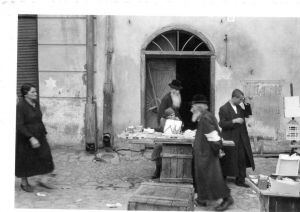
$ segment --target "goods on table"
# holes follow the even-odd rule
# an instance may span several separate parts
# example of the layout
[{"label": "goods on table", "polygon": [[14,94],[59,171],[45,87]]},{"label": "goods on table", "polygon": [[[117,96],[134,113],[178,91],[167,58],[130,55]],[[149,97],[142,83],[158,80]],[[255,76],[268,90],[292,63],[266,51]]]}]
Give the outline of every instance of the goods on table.
[{"label": "goods on table", "polygon": [[258,183],[258,188],[262,190],[266,190],[269,186],[269,177],[264,175],[259,175],[257,185]]},{"label": "goods on table", "polygon": [[167,119],[165,123],[164,129],[164,133],[170,135],[175,134],[179,134],[181,133],[182,121],[178,120]]},{"label": "goods on table", "polygon": [[270,182],[270,186],[269,191],[271,192],[283,194],[291,195],[300,197],[300,182],[298,179],[294,179],[286,177],[284,178],[278,177],[274,179],[271,177],[269,178]]},{"label": "goods on table", "polygon": [[125,131],[118,135],[119,138],[128,139],[154,139],[158,138],[165,139],[194,139],[195,135],[195,131],[188,130],[186,131],[182,134],[175,134],[156,132],[154,129],[148,128],[143,129],[141,126],[133,127],[135,126],[128,126]]},{"label": "goods on table", "polygon": [[184,136],[189,137],[195,137],[196,131],[197,130],[188,130],[190,129],[186,130],[183,134]]}]

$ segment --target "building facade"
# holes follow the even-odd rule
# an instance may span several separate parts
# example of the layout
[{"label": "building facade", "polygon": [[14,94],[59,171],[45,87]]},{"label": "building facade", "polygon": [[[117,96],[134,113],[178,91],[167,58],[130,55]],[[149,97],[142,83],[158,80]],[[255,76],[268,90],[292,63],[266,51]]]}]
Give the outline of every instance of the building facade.
[{"label": "building facade", "polygon": [[[241,18],[230,19],[222,17],[166,17],[126,16],[94,16],[94,101],[96,105],[96,113],[98,141],[101,142],[103,133],[103,119],[105,111],[104,88],[107,81],[107,70],[110,69],[112,88],[112,123],[113,135],[120,133],[128,126],[135,125],[154,126],[155,108],[159,103],[159,99],[166,93],[168,88],[167,84],[174,78],[180,79],[185,87],[183,98],[184,114],[188,113],[187,104],[193,93],[204,93],[210,100],[210,109],[218,116],[219,107],[230,99],[232,89],[241,88],[251,100],[254,115],[248,121],[248,128],[251,136],[259,136],[263,138],[269,138],[274,141],[274,147],[280,142],[284,142],[286,124],[290,120],[284,117],[283,96],[290,96],[290,82],[294,87],[294,95],[299,95],[300,85],[300,73],[298,69],[300,62],[300,22],[299,18]],[[87,94],[86,47],[87,34],[86,21],[86,16],[57,16],[39,15],[37,19],[38,39],[38,68],[40,101],[49,135],[48,139],[51,144],[71,145],[84,144],[85,140],[85,106]]]}]

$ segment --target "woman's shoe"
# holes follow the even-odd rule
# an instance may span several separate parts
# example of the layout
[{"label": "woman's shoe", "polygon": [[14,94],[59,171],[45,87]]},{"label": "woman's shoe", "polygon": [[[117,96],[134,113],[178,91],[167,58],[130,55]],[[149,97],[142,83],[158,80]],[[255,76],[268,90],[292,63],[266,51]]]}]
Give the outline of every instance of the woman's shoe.
[{"label": "woman's shoe", "polygon": [[33,187],[28,184],[29,185],[25,185],[21,184],[20,186],[23,191],[31,193],[34,191]]}]

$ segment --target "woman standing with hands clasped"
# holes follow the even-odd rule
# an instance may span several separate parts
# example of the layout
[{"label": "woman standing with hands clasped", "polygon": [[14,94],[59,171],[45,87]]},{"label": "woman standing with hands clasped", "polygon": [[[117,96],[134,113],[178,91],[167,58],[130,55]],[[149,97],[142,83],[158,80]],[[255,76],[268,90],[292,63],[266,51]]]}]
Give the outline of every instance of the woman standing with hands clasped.
[{"label": "woman standing with hands clasped", "polygon": [[[37,92],[35,86],[27,83],[21,86],[21,93],[23,98],[20,98],[17,105],[16,118],[16,149],[15,172],[15,176],[21,178],[21,187],[23,191],[30,192],[35,191],[28,181],[28,177],[39,175],[43,175],[51,172],[54,170],[54,166],[52,157],[49,145],[46,138],[47,133],[44,125],[42,121],[42,114],[39,106],[37,100]],[[40,180],[37,185],[50,189],[54,187],[47,184],[45,176],[41,176]]]}]

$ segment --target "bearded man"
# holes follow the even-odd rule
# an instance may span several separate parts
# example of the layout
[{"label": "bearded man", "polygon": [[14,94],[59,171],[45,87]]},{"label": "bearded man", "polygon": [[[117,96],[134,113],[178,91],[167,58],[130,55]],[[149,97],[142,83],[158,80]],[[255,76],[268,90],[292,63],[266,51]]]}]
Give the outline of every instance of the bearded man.
[{"label": "bearded man", "polygon": [[[175,79],[170,84],[169,82],[170,91],[162,98],[161,103],[158,109],[157,122],[158,122],[159,130],[163,132],[164,125],[163,127],[162,123],[164,123],[167,118],[166,111],[171,109],[175,112],[174,116],[180,119],[179,109],[181,105],[181,97],[180,90],[183,88],[180,81]],[[151,160],[155,161],[156,165],[156,169],[152,178],[153,179],[159,178],[161,173],[162,163],[160,155],[162,150],[162,146],[160,145],[155,145],[151,158]]]},{"label": "bearded man", "polygon": [[170,84],[169,82],[170,92],[168,93],[162,98],[161,103],[158,109],[158,113],[157,120],[159,126],[161,119],[161,118],[165,118],[163,116],[166,109],[171,108],[175,111],[175,115],[176,117],[180,117],[179,113],[179,109],[181,105],[181,97],[180,90],[182,89],[181,82],[178,80],[173,80]]},{"label": "bearded man", "polygon": [[197,128],[193,149],[193,158],[194,162],[193,164],[194,168],[193,173],[195,191],[197,194],[196,204],[200,206],[206,206],[208,200],[217,200],[221,198],[224,200],[214,209],[218,211],[223,211],[228,209],[234,202],[230,194],[230,191],[223,177],[222,171],[219,159],[219,152],[222,146],[222,140],[220,136],[220,132],[217,121],[214,115],[208,111],[208,101],[206,97],[198,94],[193,97],[191,112],[193,113],[192,117],[192,121],[197,123]]}]

